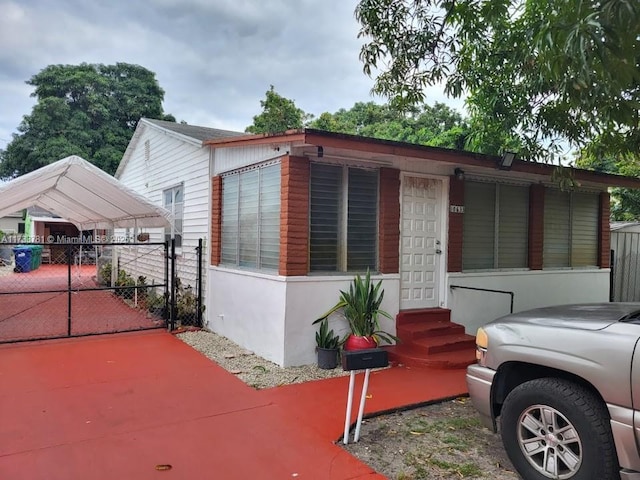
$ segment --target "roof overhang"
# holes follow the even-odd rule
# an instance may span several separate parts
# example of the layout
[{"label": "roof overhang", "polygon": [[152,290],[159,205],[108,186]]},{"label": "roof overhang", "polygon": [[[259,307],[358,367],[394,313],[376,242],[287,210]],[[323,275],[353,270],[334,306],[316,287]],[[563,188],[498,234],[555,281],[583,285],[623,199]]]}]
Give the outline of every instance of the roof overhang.
[{"label": "roof overhang", "polygon": [[[467,166],[489,174],[494,171],[496,175],[514,177],[520,175],[540,177],[549,179],[558,166],[553,164],[514,160],[508,171],[498,169],[500,157],[458,150],[427,146],[312,129],[301,129],[275,134],[267,134],[249,135],[207,140],[203,144],[218,148],[229,148],[245,146],[286,143],[301,146],[323,147],[323,149],[333,149],[390,158],[405,158],[417,160],[432,161],[463,167]],[[640,178],[630,177],[574,168],[568,168],[573,178],[578,182],[585,182],[610,187],[621,187],[640,189]]]},{"label": "roof overhang", "polygon": [[31,206],[38,206],[67,220],[82,230],[123,227],[164,227],[170,225],[171,214],[166,210],[155,205],[145,198],[127,187],[105,172],[78,156],[70,156],[10,181],[0,187],[0,217],[8,213],[12,213]]}]

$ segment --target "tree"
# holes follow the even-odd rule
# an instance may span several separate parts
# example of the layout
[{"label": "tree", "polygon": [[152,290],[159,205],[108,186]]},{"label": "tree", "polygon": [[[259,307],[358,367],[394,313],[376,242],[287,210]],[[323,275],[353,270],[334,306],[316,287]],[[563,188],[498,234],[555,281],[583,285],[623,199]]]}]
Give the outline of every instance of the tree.
[{"label": "tree", "polygon": [[333,114],[326,112],[310,123],[309,127],[337,132],[411,143],[450,148],[463,149],[469,132],[467,122],[459,113],[442,103],[437,103],[433,106],[425,105],[413,106],[407,111],[401,111],[388,104],[381,105],[373,102],[357,102],[350,110],[341,109]]},{"label": "tree", "polygon": [[293,100],[288,99],[276,93],[272,84],[267,92],[265,100],[261,100],[260,104],[263,110],[260,114],[253,117],[253,124],[247,127],[245,131],[251,133],[268,133],[270,134],[282,132],[289,130],[302,128],[306,122],[310,120],[312,116],[307,114],[301,109],[297,108]]},{"label": "tree", "polygon": [[176,121],[171,115],[165,115],[162,108],[164,92],[159,86],[154,73],[140,66],[123,63],[108,65],[83,63],[79,65],[49,65],[25,83],[36,87],[32,95],[38,99],[30,115],[25,115],[6,150],[0,152],[0,178],[9,178],[24,174],[72,154],[82,156],[110,174],[115,172],[138,121],[142,117]]},{"label": "tree", "polygon": [[603,139],[609,153],[616,154],[637,151],[640,144],[639,108],[640,104],[640,4],[635,0],[583,0],[576,2],[561,0],[360,0],[355,14],[361,25],[360,36],[367,38],[361,52],[365,73],[376,76],[374,92],[390,97],[393,104],[403,107],[424,101],[425,87],[443,83],[447,94],[457,98],[466,95],[478,142],[495,137],[496,132],[507,132],[520,138],[521,157],[542,158],[560,142],[569,142],[572,146],[583,147],[594,137]]}]

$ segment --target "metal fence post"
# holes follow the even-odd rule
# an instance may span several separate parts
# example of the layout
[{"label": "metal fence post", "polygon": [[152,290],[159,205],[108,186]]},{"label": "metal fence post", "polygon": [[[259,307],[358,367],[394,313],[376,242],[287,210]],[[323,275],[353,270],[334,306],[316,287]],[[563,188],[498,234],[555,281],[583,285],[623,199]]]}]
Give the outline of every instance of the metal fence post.
[{"label": "metal fence post", "polygon": [[198,241],[197,254],[197,260],[198,264],[197,273],[197,327],[203,327],[202,314],[202,288],[203,266],[203,240],[201,237]]},{"label": "metal fence post", "polygon": [[173,331],[176,327],[176,280],[175,263],[176,259],[175,250],[175,238],[171,238],[171,283],[170,306],[170,329]]},{"label": "metal fence post", "polygon": [[164,300],[163,319],[165,322],[165,326],[169,326],[169,322],[168,322],[170,314],[169,309],[170,286],[169,281],[169,242],[165,240],[164,245],[164,256],[165,260],[164,277],[164,295],[163,293]]}]

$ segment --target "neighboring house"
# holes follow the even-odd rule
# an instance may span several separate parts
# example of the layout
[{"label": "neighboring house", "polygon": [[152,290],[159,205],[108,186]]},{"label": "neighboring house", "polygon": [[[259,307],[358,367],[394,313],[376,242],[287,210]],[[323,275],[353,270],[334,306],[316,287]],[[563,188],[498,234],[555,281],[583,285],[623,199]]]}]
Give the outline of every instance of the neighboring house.
[{"label": "neighboring house", "polygon": [[[209,166],[211,148],[202,144],[205,139],[233,136],[239,133],[171,122],[143,118],[139,122],[114,176],[125,185],[154,203],[168,209],[173,215],[173,227],[165,229],[141,229],[150,235],[149,242],[161,242],[175,237],[177,258],[176,263],[177,274],[184,285],[195,286],[197,270],[196,251],[199,239],[203,238],[205,256],[208,249],[210,206],[210,181]],[[150,247],[146,253],[139,248],[119,247],[120,266],[130,274],[147,276],[147,283],[163,283],[164,261],[163,250]],[[115,239],[121,241],[134,241],[140,232],[129,229],[115,231]]]},{"label": "neighboring house", "polygon": [[[306,129],[274,135],[256,135],[209,139],[204,143],[213,149],[210,171],[211,205],[203,201],[199,212],[211,211],[210,264],[208,269],[207,306],[208,328],[283,366],[306,364],[315,361],[313,320],[335,304],[340,290],[347,288],[355,272],[373,271],[375,280],[382,279],[385,293],[383,308],[394,316],[403,311],[443,307],[451,310],[451,318],[474,334],[478,326],[510,311],[510,291],[515,311],[547,305],[581,302],[609,301],[609,186],[640,187],[638,179],[572,169],[578,187],[570,192],[560,191],[551,179],[555,166],[515,160],[511,166],[501,166],[498,157]],[[202,181],[208,168],[187,167],[175,160],[161,188],[168,188],[186,168]],[[394,333],[395,322],[382,318],[383,329]],[[152,141],[164,133],[153,131]],[[184,228],[194,220],[185,216]],[[150,172],[147,183],[155,178]]]},{"label": "neighboring house", "polygon": [[611,234],[612,270],[611,299],[614,301],[631,302],[636,302],[640,301],[640,222],[613,222],[611,225]]},{"label": "neighboring house", "polygon": [[7,235],[13,236],[19,234],[25,234],[25,222],[23,216],[23,212],[21,211],[1,217],[0,218],[0,231],[4,232]]}]

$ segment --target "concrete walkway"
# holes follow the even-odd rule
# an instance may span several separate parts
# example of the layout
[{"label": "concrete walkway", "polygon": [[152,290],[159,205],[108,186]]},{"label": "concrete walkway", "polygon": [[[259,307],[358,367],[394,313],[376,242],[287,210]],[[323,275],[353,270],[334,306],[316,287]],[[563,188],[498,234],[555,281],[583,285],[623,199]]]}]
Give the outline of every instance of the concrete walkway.
[{"label": "concrete walkway", "polygon": [[[256,391],[164,330],[0,346],[0,479],[20,480],[183,479],[368,479],[383,478],[334,443],[342,434],[348,381],[346,377]],[[465,394],[464,370],[435,370],[392,368],[372,373],[366,413],[378,412]],[[355,422],[357,402],[352,415]],[[360,391],[361,373],[356,392]]]}]

